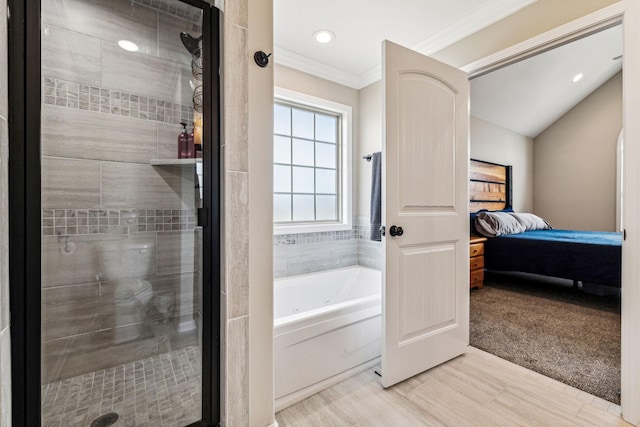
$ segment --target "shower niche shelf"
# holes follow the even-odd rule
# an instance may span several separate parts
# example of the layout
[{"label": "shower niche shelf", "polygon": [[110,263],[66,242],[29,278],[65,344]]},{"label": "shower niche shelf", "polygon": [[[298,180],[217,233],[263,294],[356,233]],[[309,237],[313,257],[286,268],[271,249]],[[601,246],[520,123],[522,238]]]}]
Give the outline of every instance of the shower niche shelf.
[{"label": "shower niche shelf", "polygon": [[202,163],[202,158],[188,158],[184,159],[150,159],[150,165],[155,166],[180,165],[194,165],[198,163]]}]

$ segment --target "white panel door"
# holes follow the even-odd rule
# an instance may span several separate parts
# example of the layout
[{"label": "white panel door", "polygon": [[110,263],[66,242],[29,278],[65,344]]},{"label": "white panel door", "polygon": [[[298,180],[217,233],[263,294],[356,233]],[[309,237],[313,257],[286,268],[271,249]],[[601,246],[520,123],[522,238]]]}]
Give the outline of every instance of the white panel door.
[{"label": "white panel door", "polygon": [[[386,256],[383,291],[383,321],[382,384],[387,387],[464,353],[469,340],[468,200],[468,163],[469,83],[466,73],[385,40],[383,47],[384,142],[383,147],[383,224],[387,225],[384,243]],[[392,236],[392,226],[396,226],[396,236]],[[404,233],[397,235],[397,227],[401,227]]]}]

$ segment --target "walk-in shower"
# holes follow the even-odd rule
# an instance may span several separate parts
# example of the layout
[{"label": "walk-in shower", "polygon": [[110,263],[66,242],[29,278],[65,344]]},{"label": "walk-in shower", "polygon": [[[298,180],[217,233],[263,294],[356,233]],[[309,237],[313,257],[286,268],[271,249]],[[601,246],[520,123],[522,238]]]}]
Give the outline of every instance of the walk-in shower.
[{"label": "walk-in shower", "polygon": [[[36,105],[29,105],[30,88],[26,90],[26,110],[40,113],[23,119],[25,124],[40,116],[39,134],[27,140],[27,175],[41,177],[39,190],[26,195],[32,206],[39,206],[39,247],[32,237],[33,258],[25,257],[24,264],[40,270],[39,279],[26,280],[25,287],[40,290],[40,307],[29,307],[34,301],[25,301],[25,310],[40,318],[40,331],[25,326],[27,348],[40,348],[38,360],[30,353],[21,366],[26,372],[40,369],[40,426],[180,426],[217,424],[217,343],[219,306],[214,302],[218,287],[218,215],[217,162],[218,158],[217,102],[206,101],[218,95],[217,83],[218,55],[217,11],[206,2],[197,0],[49,0],[40,2],[40,43],[26,42],[27,58],[37,48],[40,58],[40,98]],[[33,401],[24,400],[25,415],[13,414],[28,425],[34,425]],[[187,155],[179,151],[178,141],[191,145]],[[24,74],[27,89],[35,74]],[[26,26],[27,35],[39,31]]]}]

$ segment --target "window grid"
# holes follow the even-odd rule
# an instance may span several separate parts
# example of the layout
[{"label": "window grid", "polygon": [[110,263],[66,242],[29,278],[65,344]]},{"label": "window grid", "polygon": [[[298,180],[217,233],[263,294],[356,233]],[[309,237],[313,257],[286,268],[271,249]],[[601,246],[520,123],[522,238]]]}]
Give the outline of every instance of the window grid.
[{"label": "window grid", "polygon": [[[288,135],[274,132],[274,137],[280,137],[287,138],[289,142],[289,153],[290,163],[274,162],[274,165],[289,167],[289,192],[273,191],[273,195],[290,195],[289,221],[276,221],[276,223],[284,223],[288,224],[314,222],[335,222],[341,220],[340,209],[340,186],[341,178],[338,173],[341,141],[340,137],[341,115],[317,109],[312,109],[292,103],[282,102],[276,102],[276,106],[281,106],[289,109],[289,124]],[[313,139],[294,135],[294,114],[296,110],[313,114]],[[308,196],[313,196],[313,219],[296,221],[294,217],[294,199],[295,195]],[[294,191],[294,171],[295,167],[313,170],[313,193]],[[311,142],[313,146],[313,166],[294,163],[294,140]],[[334,139],[335,143],[318,139],[317,115],[335,118],[336,122]],[[318,205],[317,196],[331,196],[335,197],[334,218],[326,220],[318,220]],[[334,168],[318,166],[317,152],[318,144],[334,145],[335,149]],[[318,170],[334,171],[335,175],[334,193],[317,192],[318,185],[317,174]]]}]

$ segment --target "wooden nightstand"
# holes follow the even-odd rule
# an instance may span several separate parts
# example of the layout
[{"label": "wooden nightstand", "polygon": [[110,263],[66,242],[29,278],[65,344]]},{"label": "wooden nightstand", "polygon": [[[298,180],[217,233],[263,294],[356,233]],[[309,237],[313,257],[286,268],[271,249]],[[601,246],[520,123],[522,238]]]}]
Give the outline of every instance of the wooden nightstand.
[{"label": "wooden nightstand", "polygon": [[484,242],[488,239],[480,236],[470,236],[470,288],[476,287],[479,289],[483,289],[484,269]]}]

